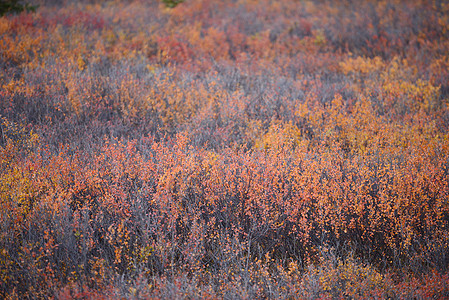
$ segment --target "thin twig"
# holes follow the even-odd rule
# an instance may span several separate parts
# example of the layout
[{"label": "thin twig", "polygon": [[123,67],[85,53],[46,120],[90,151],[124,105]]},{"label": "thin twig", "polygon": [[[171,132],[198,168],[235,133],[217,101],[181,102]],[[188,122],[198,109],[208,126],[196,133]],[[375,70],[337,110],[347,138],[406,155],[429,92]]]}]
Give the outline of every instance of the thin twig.
[{"label": "thin twig", "polygon": [[1,136],[2,139],[6,144],[6,140],[4,136],[3,125],[4,124],[0,124]]}]

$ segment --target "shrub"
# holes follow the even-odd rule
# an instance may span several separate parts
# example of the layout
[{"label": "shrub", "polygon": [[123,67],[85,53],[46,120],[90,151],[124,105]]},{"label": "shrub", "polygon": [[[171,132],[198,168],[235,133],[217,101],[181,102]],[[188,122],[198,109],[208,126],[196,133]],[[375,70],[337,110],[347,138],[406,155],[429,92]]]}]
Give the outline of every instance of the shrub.
[{"label": "shrub", "polygon": [[185,1],[183,0],[162,0],[162,1],[167,7],[172,8],[176,7],[179,4]]},{"label": "shrub", "polygon": [[32,5],[28,3],[21,3],[24,1],[16,0],[1,0],[0,3],[0,16],[4,16],[5,14],[14,13],[19,13],[24,11],[31,12],[29,11],[35,12],[37,6]]}]

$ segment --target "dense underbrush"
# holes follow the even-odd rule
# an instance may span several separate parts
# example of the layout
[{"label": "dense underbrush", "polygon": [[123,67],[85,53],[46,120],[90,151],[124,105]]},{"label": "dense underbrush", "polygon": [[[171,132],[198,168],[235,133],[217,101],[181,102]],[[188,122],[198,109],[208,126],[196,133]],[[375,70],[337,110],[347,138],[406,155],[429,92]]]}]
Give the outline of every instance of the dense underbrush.
[{"label": "dense underbrush", "polygon": [[36,1],[37,12],[0,17],[0,289],[2,299],[56,298],[61,299],[152,299],[209,298],[242,299],[267,298],[296,299],[449,299],[449,5],[441,1],[353,1],[225,1],[187,0],[170,9],[158,1],[130,1]]}]

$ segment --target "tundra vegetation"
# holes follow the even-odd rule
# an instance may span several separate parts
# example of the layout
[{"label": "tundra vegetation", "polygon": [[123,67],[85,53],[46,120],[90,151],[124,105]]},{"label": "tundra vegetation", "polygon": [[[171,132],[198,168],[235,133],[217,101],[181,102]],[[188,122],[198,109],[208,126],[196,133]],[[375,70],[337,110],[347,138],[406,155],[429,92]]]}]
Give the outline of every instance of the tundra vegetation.
[{"label": "tundra vegetation", "polygon": [[6,299],[218,299],[449,299],[449,3],[431,0],[355,1],[188,0],[182,1],[120,0],[103,1],[29,0],[38,10],[0,16],[0,297]]}]

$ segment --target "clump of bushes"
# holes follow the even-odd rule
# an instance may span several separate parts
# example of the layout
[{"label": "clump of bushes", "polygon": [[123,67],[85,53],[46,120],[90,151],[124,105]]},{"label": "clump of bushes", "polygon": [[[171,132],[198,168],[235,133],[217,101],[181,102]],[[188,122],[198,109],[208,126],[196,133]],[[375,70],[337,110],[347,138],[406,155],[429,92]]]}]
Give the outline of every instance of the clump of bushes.
[{"label": "clump of bushes", "polygon": [[0,16],[3,16],[7,14],[15,13],[19,13],[25,11],[31,12],[29,11],[35,12],[35,11],[37,7],[28,3],[23,3],[22,1],[16,0],[1,0],[0,3]]},{"label": "clump of bushes", "polygon": [[176,7],[179,4],[185,1],[183,0],[162,0],[162,1],[167,7],[172,8]]}]

